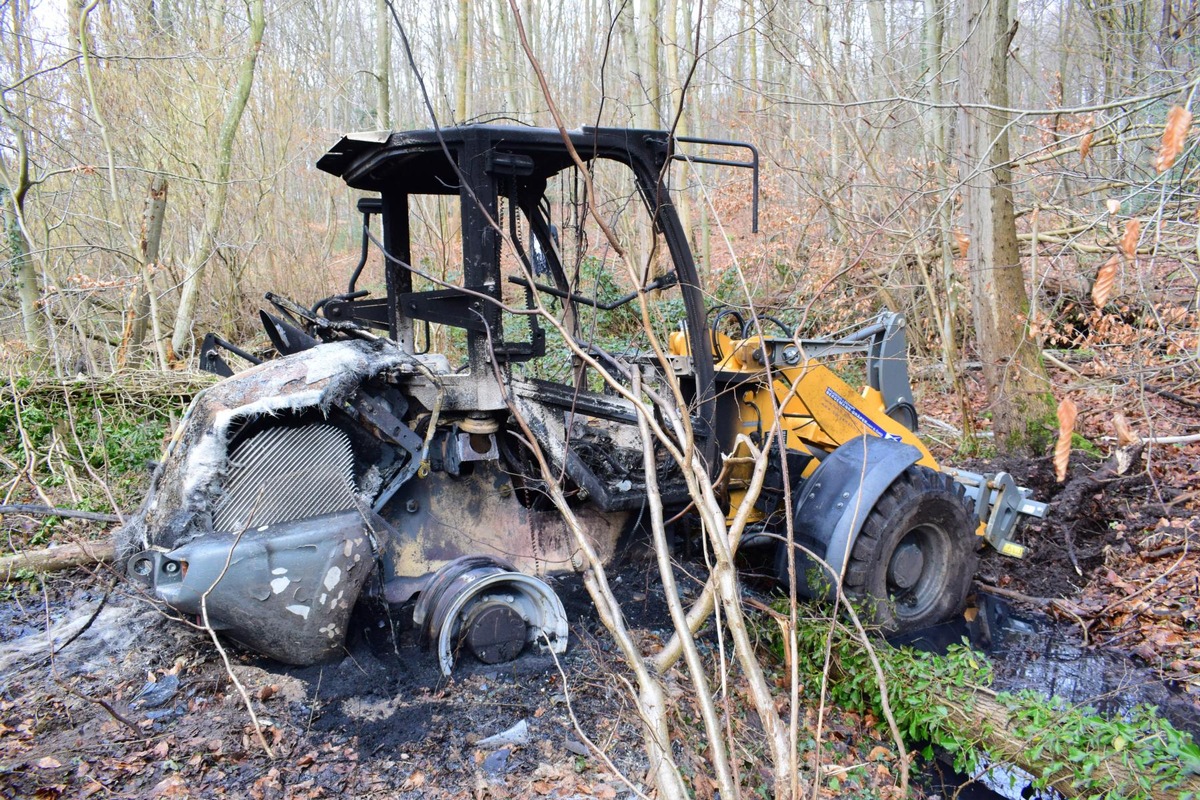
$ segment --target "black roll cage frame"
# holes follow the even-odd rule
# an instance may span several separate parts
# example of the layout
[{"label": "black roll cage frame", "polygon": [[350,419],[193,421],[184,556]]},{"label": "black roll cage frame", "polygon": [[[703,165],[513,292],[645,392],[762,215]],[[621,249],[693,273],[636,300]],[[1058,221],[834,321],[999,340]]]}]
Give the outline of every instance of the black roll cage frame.
[{"label": "black roll cage frame", "polygon": [[[360,257],[344,293],[320,301],[311,310],[331,320],[359,322],[382,330],[408,352],[417,354],[413,326],[418,320],[426,324],[426,348],[430,322],[457,327],[466,332],[470,374],[493,380],[493,359],[510,363],[545,354],[544,334],[532,316],[528,342],[506,342],[499,339],[502,277],[500,253],[504,221],[499,218],[499,198],[508,197],[510,213],[522,210],[549,266],[554,285],[534,282],[528,253],[518,252],[529,277],[509,277],[511,283],[558,298],[563,302],[609,310],[656,289],[678,286],[683,298],[693,371],[684,381],[696,436],[709,465],[715,465],[715,379],[707,311],[695,261],[669,192],[669,165],[674,161],[752,169],[752,229],[758,229],[759,153],[753,145],[738,141],[673,136],[663,131],[589,127],[571,131],[495,125],[478,125],[436,130],[348,135],[316,163],[320,169],[343,178],[350,187],[379,194],[357,201],[364,221]],[[579,164],[604,159],[623,163],[632,171],[639,194],[668,247],[674,269],[662,277],[614,301],[605,302],[573,292],[552,242],[554,234],[540,207],[549,178]],[[411,257],[409,197],[413,195],[457,195],[461,200],[463,277],[462,286],[413,292]],[[356,285],[368,260],[371,216],[380,216],[385,264],[386,298],[369,299]],[[748,150],[750,157],[744,160],[676,152],[676,143]]]}]

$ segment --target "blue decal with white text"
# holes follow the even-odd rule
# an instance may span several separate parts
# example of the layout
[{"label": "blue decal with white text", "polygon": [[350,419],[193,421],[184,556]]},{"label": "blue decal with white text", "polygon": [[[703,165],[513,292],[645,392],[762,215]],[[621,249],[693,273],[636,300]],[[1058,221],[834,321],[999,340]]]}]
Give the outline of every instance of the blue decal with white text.
[{"label": "blue decal with white text", "polygon": [[889,433],[835,392],[831,387],[827,387],[826,391],[826,395],[831,398],[840,406],[861,422],[869,429],[882,438],[892,441],[899,442],[904,441],[900,435]]}]

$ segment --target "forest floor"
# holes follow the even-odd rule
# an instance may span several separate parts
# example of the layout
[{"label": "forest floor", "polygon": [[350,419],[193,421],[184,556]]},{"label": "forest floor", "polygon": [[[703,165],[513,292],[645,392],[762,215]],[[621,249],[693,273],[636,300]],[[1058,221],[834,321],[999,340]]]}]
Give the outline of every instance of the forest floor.
[{"label": "forest floor", "polygon": [[[408,631],[396,643],[355,640],[342,661],[320,667],[286,668],[229,648],[232,671],[247,692],[244,700],[208,633],[171,620],[106,568],[9,582],[0,599],[0,797],[471,797],[629,798],[644,788],[644,756],[621,668],[577,578],[564,579],[556,586],[571,615],[571,648],[559,659],[533,653],[499,667],[464,661],[451,680],[442,677]],[[1019,539],[1028,552],[1022,561],[987,553],[977,572],[977,587],[1040,616],[1082,651],[1117,654],[1168,684],[1175,718],[1195,721],[1200,700],[1200,633],[1195,629],[1200,590],[1200,443],[1177,445],[1142,444],[1124,448],[1132,463],[1117,465],[1116,444],[1074,454],[1067,481],[1056,483],[1050,459],[993,459],[959,466],[1007,470],[1051,507],[1047,519],[1026,524]],[[878,721],[836,712],[829,719],[824,765],[855,776],[863,796],[896,796],[895,755]],[[614,585],[638,635],[653,642],[668,626],[653,565],[635,558],[617,570]],[[1196,419],[1194,400],[1144,395],[1140,402],[1164,404],[1150,413],[1166,419]],[[11,514],[2,520],[11,546],[18,548],[37,523]],[[67,521],[55,536],[65,539],[105,536],[99,525]],[[1090,442],[1104,442],[1104,414],[1082,417],[1080,432]],[[954,424],[955,411],[926,396],[925,412]],[[684,716],[691,715],[683,685],[669,684]],[[712,788],[697,780],[696,797],[712,797]],[[1185,424],[1155,434],[1196,432]],[[686,774],[701,772],[701,765],[682,764]]]}]

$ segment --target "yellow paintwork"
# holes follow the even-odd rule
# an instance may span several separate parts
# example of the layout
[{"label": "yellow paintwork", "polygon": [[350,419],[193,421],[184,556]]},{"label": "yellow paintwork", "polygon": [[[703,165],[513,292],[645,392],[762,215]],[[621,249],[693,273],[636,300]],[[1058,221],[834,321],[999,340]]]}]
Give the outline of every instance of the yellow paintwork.
[{"label": "yellow paintwork", "polygon": [[[858,392],[828,368],[814,360],[801,360],[798,365],[768,370],[755,358],[763,343],[759,337],[735,341],[721,332],[714,335],[717,372],[741,373],[754,377],[736,387],[742,432],[760,442],[774,430],[777,410],[787,448],[799,453],[812,454],[814,450],[829,452],[844,443],[862,435],[889,435],[913,446],[922,454],[918,463],[937,470],[940,466],[914,432],[887,416],[880,393],[869,386]],[[743,500],[753,469],[751,460],[736,460],[751,455],[744,445],[739,444],[728,472],[731,519]],[[677,332],[668,339],[672,355],[689,355],[687,337]],[[810,460],[802,476],[790,476],[791,480],[809,475],[820,464],[816,458]]]}]

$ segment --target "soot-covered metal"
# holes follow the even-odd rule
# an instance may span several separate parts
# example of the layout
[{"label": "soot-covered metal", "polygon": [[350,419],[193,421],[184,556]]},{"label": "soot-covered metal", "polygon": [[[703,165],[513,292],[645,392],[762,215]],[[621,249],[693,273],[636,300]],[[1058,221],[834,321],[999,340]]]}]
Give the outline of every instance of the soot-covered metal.
[{"label": "soot-covered metal", "polygon": [[[464,653],[489,664],[516,658],[527,646],[561,652],[567,645],[566,616],[547,576],[586,568],[585,550],[605,565],[624,550],[653,490],[672,517],[683,517],[698,473],[717,480],[731,520],[743,503],[750,504],[744,547],[765,547],[785,566],[788,547],[805,545],[834,571],[825,581],[878,599],[879,622],[893,630],[920,627],[960,609],[980,538],[1016,554],[1010,537],[1020,516],[1045,513],[1010,478],[942,472],[917,436],[905,358],[904,318],[887,312],[850,335],[831,341],[805,339],[778,319],[767,337],[756,319],[722,307],[711,314],[686,236],[671,200],[670,163],[681,159],[753,169],[757,187],[757,152],[747,144],[674,138],[662,131],[587,128],[564,132],[490,125],[346,137],[317,163],[353,188],[373,193],[357,203],[364,219],[361,258],[344,291],[308,307],[268,293],[273,310],[261,314],[271,348],[236,372],[225,359],[252,351],[207,338],[201,364],[227,377],[201,393],[182,418],[143,506],[117,536],[130,579],[183,614],[199,617],[248,648],[288,663],[309,664],[341,653],[356,603],[366,600],[411,620],[447,674]],[[434,269],[428,243],[412,233],[456,202],[462,258]],[[862,351],[869,385],[853,390],[815,359]],[[649,252],[644,263],[632,265],[606,249],[608,232],[628,229],[650,238],[631,250]],[[747,441],[766,453],[772,478],[761,498],[746,496],[751,468]],[[680,441],[643,443],[637,419],[647,409]],[[799,539],[783,513],[786,493],[808,516]],[[677,154],[678,145],[717,151]],[[749,150],[751,161],[720,153]],[[644,214],[645,223],[629,224],[626,215]]]}]

